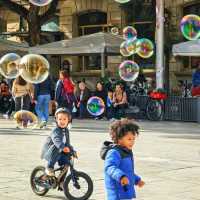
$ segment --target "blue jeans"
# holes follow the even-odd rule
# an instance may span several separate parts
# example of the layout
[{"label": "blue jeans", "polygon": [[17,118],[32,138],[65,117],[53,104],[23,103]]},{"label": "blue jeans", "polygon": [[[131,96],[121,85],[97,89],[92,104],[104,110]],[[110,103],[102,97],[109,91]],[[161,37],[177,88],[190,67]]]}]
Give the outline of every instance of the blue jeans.
[{"label": "blue jeans", "polygon": [[58,163],[58,165],[61,166],[65,165],[69,165],[69,159],[70,159],[69,155],[68,155],[64,153],[59,153],[61,154],[57,157],[59,158],[53,159],[48,161],[47,166],[49,168],[50,168],[54,169],[54,165],[55,165],[57,161]]},{"label": "blue jeans", "polygon": [[87,116],[87,109],[85,104],[81,102],[80,104],[79,111],[79,118],[83,119],[84,118]]},{"label": "blue jeans", "polygon": [[42,121],[46,121],[46,122],[48,121],[49,113],[49,107],[50,95],[48,94],[46,95],[39,95],[37,101],[37,103],[35,107],[35,110],[39,119]]}]

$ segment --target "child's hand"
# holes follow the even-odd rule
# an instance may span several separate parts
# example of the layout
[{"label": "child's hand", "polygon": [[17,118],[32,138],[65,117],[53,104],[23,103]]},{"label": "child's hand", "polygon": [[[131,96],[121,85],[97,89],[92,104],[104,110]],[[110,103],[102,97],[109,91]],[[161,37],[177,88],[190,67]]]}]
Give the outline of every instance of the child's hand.
[{"label": "child's hand", "polygon": [[63,150],[64,153],[69,153],[70,152],[70,148],[68,147],[64,147]]},{"label": "child's hand", "polygon": [[125,176],[121,178],[120,182],[122,186],[128,185],[129,183],[129,179]]},{"label": "child's hand", "polygon": [[140,180],[138,184],[136,185],[141,188],[145,185],[145,182],[141,180]]}]

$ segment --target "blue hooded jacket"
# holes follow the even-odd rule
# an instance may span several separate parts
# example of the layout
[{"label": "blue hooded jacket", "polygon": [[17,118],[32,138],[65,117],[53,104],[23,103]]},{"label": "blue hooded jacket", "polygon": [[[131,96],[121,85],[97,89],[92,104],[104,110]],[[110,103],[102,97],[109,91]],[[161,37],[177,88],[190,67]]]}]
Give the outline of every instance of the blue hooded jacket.
[{"label": "blue hooded jacket", "polygon": [[[136,195],[134,185],[137,185],[141,179],[138,175],[135,174],[134,169],[134,160],[132,151],[129,150],[125,148],[119,146],[115,146],[107,152],[104,169],[105,179],[105,184],[107,192],[107,200],[116,200],[129,199],[136,198]],[[129,180],[129,185],[123,187],[120,183],[121,178],[123,177],[126,176]]]}]

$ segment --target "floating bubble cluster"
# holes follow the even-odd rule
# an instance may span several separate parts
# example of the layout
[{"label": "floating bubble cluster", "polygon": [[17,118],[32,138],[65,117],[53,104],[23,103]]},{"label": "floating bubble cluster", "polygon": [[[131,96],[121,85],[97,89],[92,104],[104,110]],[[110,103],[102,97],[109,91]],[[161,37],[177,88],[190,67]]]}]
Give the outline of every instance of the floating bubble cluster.
[{"label": "floating bubble cluster", "polygon": [[114,35],[119,35],[119,28],[117,27],[112,27],[111,29],[111,33]]},{"label": "floating bubble cluster", "polygon": [[51,3],[53,1],[51,0],[30,0],[28,1],[34,5],[39,6],[45,6]]},{"label": "floating bubble cluster", "polygon": [[183,17],[180,24],[180,28],[183,35],[186,39],[191,40],[195,40],[199,38],[200,36],[200,16],[194,15],[190,14],[192,15],[187,15]]},{"label": "floating bubble cluster", "polygon": [[19,67],[20,69],[20,74],[24,80],[25,80],[28,82],[37,84],[42,82],[48,77],[49,73],[49,64],[48,62],[43,56],[34,54],[29,54],[22,57]]},{"label": "floating bubble cluster", "polygon": [[99,116],[104,113],[105,107],[104,101],[100,98],[96,96],[94,96],[90,98],[87,103],[87,109],[90,114],[94,116]]},{"label": "floating bubble cluster", "polygon": [[151,41],[151,40],[144,38],[143,38],[139,40],[139,48],[137,53],[140,57],[144,58],[148,58],[152,56],[154,52],[154,45]]},{"label": "floating bubble cluster", "polygon": [[137,63],[133,61],[129,60],[125,60],[127,61],[122,62],[119,67],[119,74],[122,80],[123,79],[125,81],[135,81],[139,74],[139,67]]},{"label": "floating bubble cluster", "polygon": [[14,118],[16,121],[19,127],[20,125],[23,128],[25,128],[33,126],[38,123],[38,119],[37,119],[36,115],[29,111],[25,110],[21,110],[17,112],[16,112],[14,116]]},{"label": "floating bubble cluster", "polygon": [[6,78],[11,79],[15,78],[19,75],[19,71],[18,68],[21,57],[18,55],[14,53],[9,53],[5,55],[0,59],[0,73]]},{"label": "floating bubble cluster", "polygon": [[130,26],[128,26],[124,28],[123,31],[123,38],[126,40],[133,40],[137,38],[137,31],[134,27]]}]

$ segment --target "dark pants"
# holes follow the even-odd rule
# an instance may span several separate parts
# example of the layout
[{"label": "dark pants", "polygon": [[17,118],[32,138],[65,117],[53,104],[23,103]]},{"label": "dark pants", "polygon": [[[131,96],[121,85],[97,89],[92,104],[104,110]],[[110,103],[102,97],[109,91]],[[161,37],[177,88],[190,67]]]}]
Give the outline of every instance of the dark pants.
[{"label": "dark pants", "polygon": [[79,108],[79,118],[82,118],[80,119],[87,117],[87,111],[86,104],[85,104],[81,102]]},{"label": "dark pants", "polygon": [[119,104],[121,105],[116,105],[118,106],[114,107],[114,118],[119,119],[126,117],[125,116],[125,109],[127,108],[127,104]]},{"label": "dark pants", "polygon": [[26,96],[16,97],[15,100],[15,111],[18,111],[23,109],[24,110],[28,110],[28,111],[30,110],[31,100],[29,95],[24,95]]},{"label": "dark pants", "polygon": [[54,165],[55,165],[57,161],[58,163],[58,165],[61,166],[65,165],[69,165],[69,161],[70,159],[69,155],[65,154],[66,153],[62,153],[55,159],[51,159],[53,160],[48,161],[47,167],[50,168],[54,169]]},{"label": "dark pants", "polygon": [[108,120],[114,118],[114,111],[113,107],[107,107],[106,110],[106,116]]},{"label": "dark pants", "polygon": [[6,113],[8,116],[11,116],[12,113],[15,109],[15,102],[13,98],[11,97],[10,101],[9,99],[10,104],[9,108]]}]

